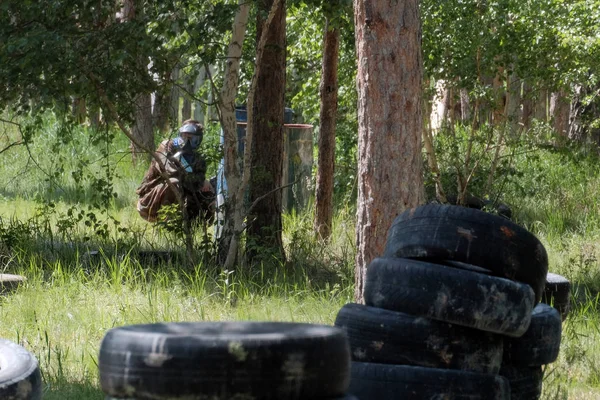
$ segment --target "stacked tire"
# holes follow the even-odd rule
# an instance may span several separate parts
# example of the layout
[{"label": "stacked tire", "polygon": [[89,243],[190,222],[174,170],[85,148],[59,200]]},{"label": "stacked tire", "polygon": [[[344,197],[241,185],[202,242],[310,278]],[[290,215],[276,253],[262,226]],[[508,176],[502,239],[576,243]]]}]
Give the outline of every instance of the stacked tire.
[{"label": "stacked tire", "polygon": [[0,399],[9,400],[38,400],[42,398],[42,382],[41,375],[37,360],[34,355],[20,345],[5,339],[0,339]]},{"label": "stacked tire", "polygon": [[570,310],[570,299],[571,285],[569,280],[558,274],[549,272],[547,275],[545,288],[542,297],[542,302],[546,304],[551,305],[558,310],[561,316],[561,320],[564,321],[568,315]]},{"label": "stacked tire", "polygon": [[[429,399],[433,398],[502,400],[511,398],[511,382],[518,389],[529,386],[521,384],[523,370],[509,370],[516,360],[507,363],[503,358],[516,352],[519,345],[548,339],[549,335],[532,332],[539,314],[548,315],[547,308],[533,308],[540,301],[545,287],[548,264],[546,250],[536,237],[508,219],[465,207],[431,204],[410,210],[398,216],[389,230],[384,255],[372,261],[367,270],[364,293],[365,305],[347,304],[339,311],[335,324],[347,331],[352,357],[352,373],[350,392],[360,399]],[[523,399],[538,399],[538,391],[531,391],[530,397],[516,397]],[[528,377],[538,370],[528,361]],[[557,339],[555,334],[550,341],[556,346]]]},{"label": "stacked tire", "polygon": [[294,323],[260,322],[192,322],[186,323],[165,323],[117,327],[107,332],[101,344],[99,356],[99,369],[101,386],[108,399],[198,400],[203,399],[219,400],[230,399],[298,400],[307,399],[353,399],[346,395],[350,379],[350,356],[348,342],[343,330],[330,326]]},{"label": "stacked tire", "polygon": [[554,362],[558,356],[561,339],[561,318],[558,310],[544,303],[540,303],[534,308],[529,329],[519,338],[505,338],[503,359],[500,374],[509,380],[511,387],[511,400],[522,400],[539,399],[542,391],[543,375],[543,366]]}]

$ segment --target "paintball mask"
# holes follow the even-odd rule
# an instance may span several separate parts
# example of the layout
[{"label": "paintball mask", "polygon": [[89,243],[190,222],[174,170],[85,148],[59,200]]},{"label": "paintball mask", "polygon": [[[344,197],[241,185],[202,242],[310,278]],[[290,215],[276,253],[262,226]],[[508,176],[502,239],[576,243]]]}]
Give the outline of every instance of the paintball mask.
[{"label": "paintball mask", "polygon": [[203,129],[195,124],[184,124],[179,130],[180,137],[191,145],[192,149],[197,149],[200,145],[202,141],[203,135]]}]

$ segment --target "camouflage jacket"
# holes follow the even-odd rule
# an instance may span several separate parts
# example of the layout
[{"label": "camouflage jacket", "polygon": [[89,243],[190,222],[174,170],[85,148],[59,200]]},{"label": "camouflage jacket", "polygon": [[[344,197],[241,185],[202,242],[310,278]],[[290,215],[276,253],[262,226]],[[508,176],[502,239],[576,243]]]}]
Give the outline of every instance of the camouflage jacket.
[{"label": "camouflage jacket", "polygon": [[181,161],[181,157],[176,157],[177,153],[181,150],[181,142],[176,139],[166,140],[161,143],[155,153],[160,161],[160,162],[153,158],[151,164],[142,181],[141,185],[137,188],[136,192],[141,198],[158,185],[165,184],[165,178],[161,176],[161,172],[166,174],[169,179],[174,178],[183,186],[184,190],[194,192],[200,190],[204,182],[206,174],[206,163],[203,157],[197,151],[194,155],[195,160],[190,164],[191,172],[187,172]]}]

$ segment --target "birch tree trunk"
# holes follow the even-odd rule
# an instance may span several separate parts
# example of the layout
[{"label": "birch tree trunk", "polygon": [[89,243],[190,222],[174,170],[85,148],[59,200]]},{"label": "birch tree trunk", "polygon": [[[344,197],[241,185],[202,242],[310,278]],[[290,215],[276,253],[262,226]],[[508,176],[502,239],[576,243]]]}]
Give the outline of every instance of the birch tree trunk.
[{"label": "birch tree trunk", "polygon": [[[244,160],[244,166],[243,175],[235,172],[240,170],[238,165],[237,136],[234,101],[237,88],[239,65],[239,59],[241,55],[243,37],[247,23],[250,3],[245,0],[239,0],[240,7],[235,19],[230,46],[228,52],[228,62],[225,73],[225,82],[220,96],[219,103],[227,105],[226,119],[221,116],[225,124],[225,171],[228,187],[228,196],[236,196],[227,198],[229,214],[225,216],[224,237],[230,238],[225,262],[223,266],[224,270],[231,270],[235,263],[237,253],[239,248],[240,238],[244,228],[243,223],[246,216],[246,208],[244,202],[244,196],[249,183],[251,168],[251,148],[253,140],[253,128],[250,122],[253,118],[253,96],[250,95],[256,91],[257,83],[257,77],[260,72],[263,54],[267,37],[266,33],[282,0],[275,0],[264,25],[265,29],[257,45],[256,68],[252,79],[248,101],[248,123],[245,137]],[[229,179],[231,175],[233,182]],[[234,188],[237,183],[237,190]]]},{"label": "birch tree trunk", "polygon": [[[227,181],[228,191],[225,203],[224,220],[221,243],[226,248],[218,253],[226,258],[219,261],[227,271],[233,269],[237,252],[245,214],[243,200],[245,189],[247,185],[247,179],[243,180],[239,162],[238,146],[237,125],[235,114],[235,100],[238,88],[240,63],[243,43],[249,18],[250,4],[247,0],[239,0],[239,7],[234,20],[231,40],[229,45],[224,75],[224,81],[219,98],[220,121],[223,129],[224,141],[224,171]],[[250,173],[246,168],[245,177]]]},{"label": "birch tree trunk", "polygon": [[337,83],[338,79],[339,41],[340,34],[338,28],[330,27],[331,21],[328,17],[326,21],[320,92],[321,101],[320,116],[320,125],[318,143],[318,161],[316,185],[316,206],[314,227],[318,237],[324,240],[328,240],[331,234],[333,214],[333,184],[335,157],[335,142],[338,92]]},{"label": "birch tree trunk", "polygon": [[449,92],[450,93],[447,82],[443,80],[437,80],[435,86],[436,89],[432,104],[431,117],[430,116],[431,132],[434,136],[443,126],[447,118],[450,100]]},{"label": "birch tree trunk", "polygon": [[421,148],[422,120],[422,89],[421,27],[418,0],[393,1],[371,0],[354,0],[355,37],[358,61],[357,79],[359,132],[358,149],[358,191],[356,236],[357,252],[356,261],[355,300],[360,303],[364,302],[363,292],[367,267],[374,258],[380,256],[383,252],[388,230],[395,217],[408,208],[417,206],[424,201]]}]

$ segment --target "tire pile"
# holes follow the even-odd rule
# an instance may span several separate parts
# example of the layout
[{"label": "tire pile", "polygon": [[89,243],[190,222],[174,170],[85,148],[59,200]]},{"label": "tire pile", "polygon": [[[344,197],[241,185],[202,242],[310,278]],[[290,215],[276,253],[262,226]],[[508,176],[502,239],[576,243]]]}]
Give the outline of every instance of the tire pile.
[{"label": "tire pile", "polygon": [[508,219],[477,210],[458,206],[431,204],[406,211],[397,217],[389,230],[384,255],[372,261],[367,270],[364,291],[365,305],[349,303],[338,312],[335,325],[347,331],[352,359],[350,393],[362,400],[411,399],[479,399],[483,400],[538,399],[541,391],[542,365],[555,361],[560,344],[561,319],[557,310],[545,304],[539,304],[545,289],[548,266],[546,250],[536,237]]},{"label": "tire pile", "polygon": [[350,379],[350,358],[349,345],[343,330],[331,326],[295,323],[259,322],[192,322],[186,323],[165,323],[123,326],[109,330],[103,338],[99,354],[100,386],[109,399],[198,400],[313,400],[352,400],[346,394]]}]

